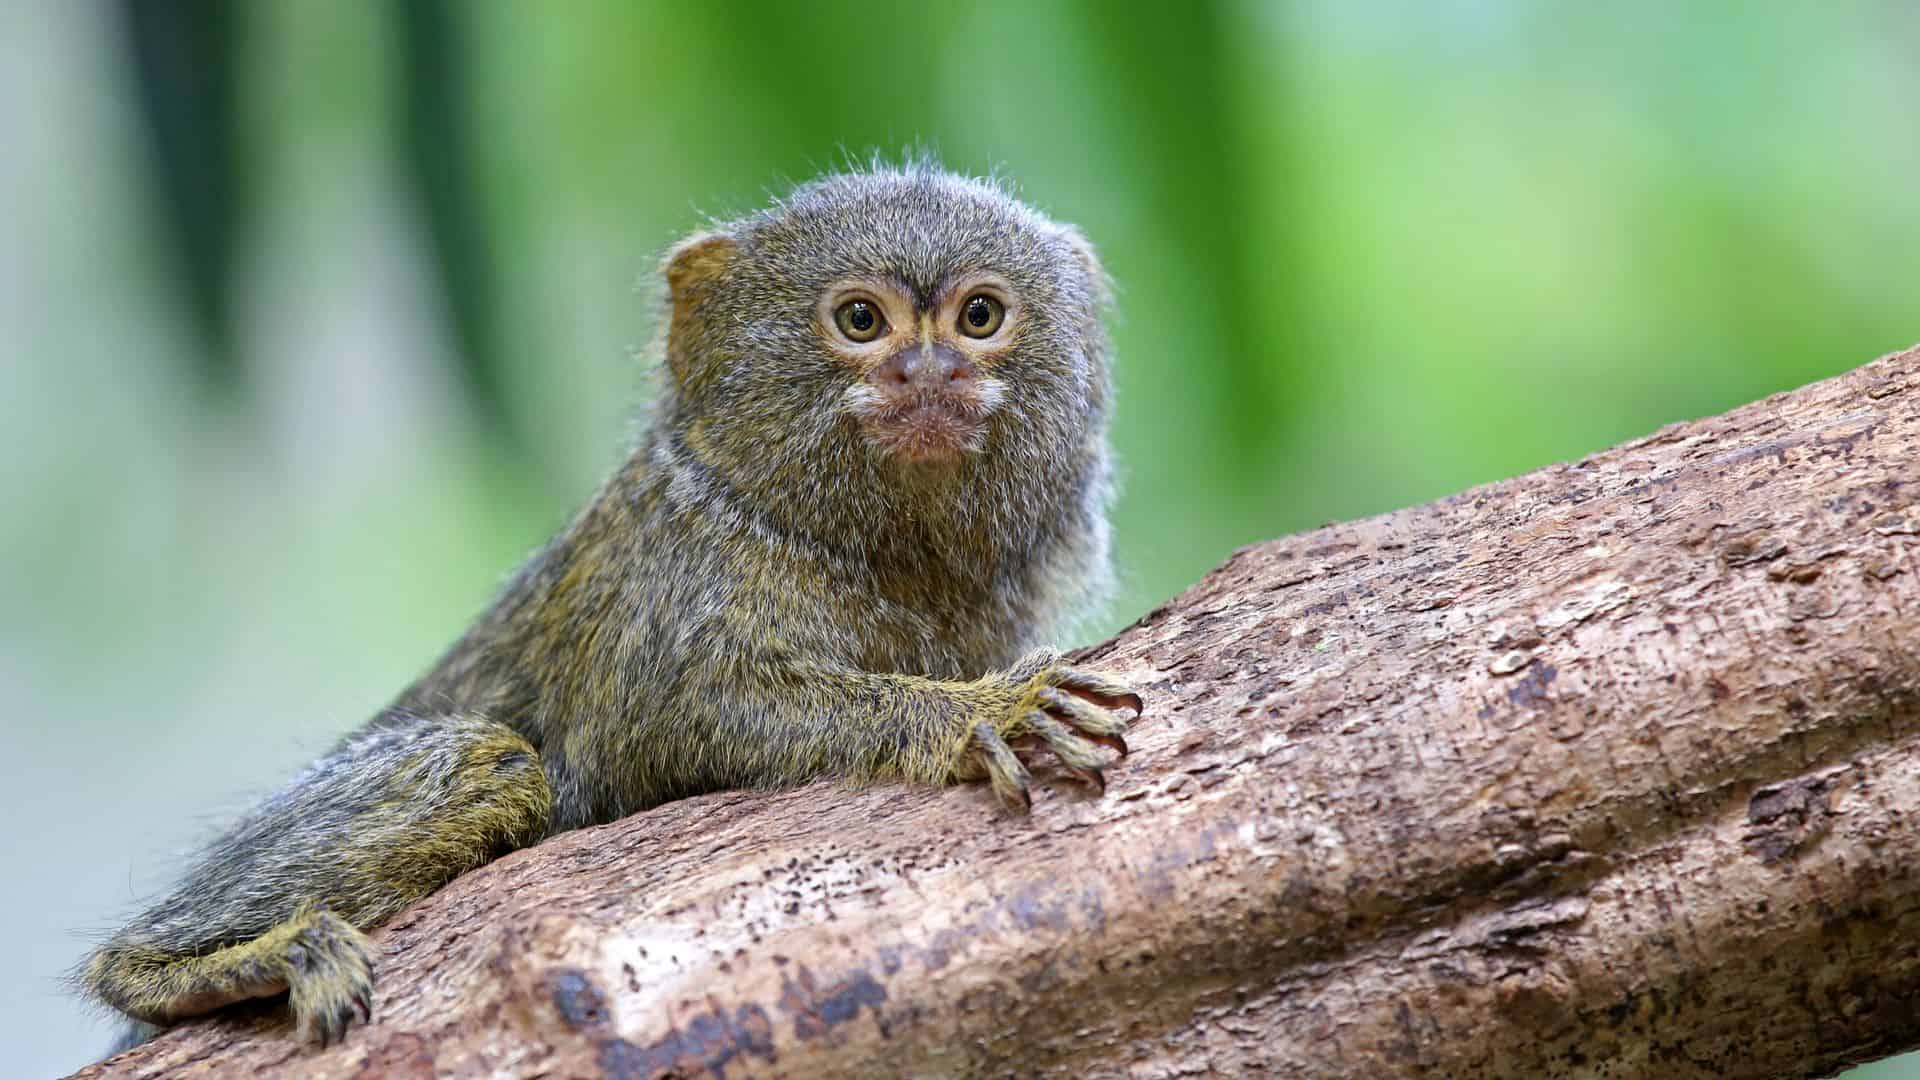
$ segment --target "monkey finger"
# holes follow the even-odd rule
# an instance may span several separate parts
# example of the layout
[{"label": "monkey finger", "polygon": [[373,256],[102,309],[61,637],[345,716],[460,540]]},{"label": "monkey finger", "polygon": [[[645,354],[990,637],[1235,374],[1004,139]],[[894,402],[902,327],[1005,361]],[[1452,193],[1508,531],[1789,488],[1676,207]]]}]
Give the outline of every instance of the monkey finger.
[{"label": "monkey finger", "polygon": [[1105,762],[1092,743],[1065,723],[1043,712],[1035,712],[1029,716],[1028,721],[1046,742],[1055,755],[1067,766],[1074,769],[1098,768]]},{"label": "monkey finger", "polygon": [[299,1026],[303,1034],[323,1048],[343,1039],[354,1017],[356,1004],[350,996],[330,997],[319,1004],[307,1002],[296,1004],[296,1011],[301,1013]]},{"label": "monkey finger", "polygon": [[1098,672],[1075,668],[1063,668],[1053,678],[1054,685],[1070,691],[1106,709],[1129,708],[1137,715],[1143,715],[1143,701],[1139,694],[1122,682]]},{"label": "monkey finger", "polygon": [[1028,787],[1029,778],[1026,770],[1007,744],[988,722],[982,721],[974,726],[974,737],[990,784],[995,794],[1004,805],[1031,811],[1031,797]]},{"label": "monkey finger", "polygon": [[315,1014],[304,1027],[307,1038],[316,1043],[320,1049],[324,1049],[343,1036],[344,1032],[339,1029],[340,1025],[333,1015]]},{"label": "monkey finger", "polygon": [[1108,747],[1124,758],[1130,751],[1121,733],[1127,725],[1126,721],[1101,707],[1062,691],[1047,689],[1040,696],[1041,704],[1050,712],[1071,723],[1081,738]]},{"label": "monkey finger", "polygon": [[1122,733],[1128,725],[1127,721],[1103,707],[1063,690],[1044,688],[1035,697],[1043,708],[1088,734],[1103,735],[1116,735]]}]

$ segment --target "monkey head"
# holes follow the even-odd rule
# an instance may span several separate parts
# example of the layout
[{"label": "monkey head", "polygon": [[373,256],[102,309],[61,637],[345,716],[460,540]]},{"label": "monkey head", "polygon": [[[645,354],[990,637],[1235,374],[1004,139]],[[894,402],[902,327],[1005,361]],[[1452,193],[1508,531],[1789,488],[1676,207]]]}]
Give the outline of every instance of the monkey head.
[{"label": "monkey head", "polygon": [[1076,466],[1094,459],[1104,468],[1104,428],[1110,392],[1101,312],[1107,293],[1103,274],[1086,239],[1013,198],[994,181],[960,177],[917,162],[815,179],[764,211],[685,240],[669,254],[664,267],[670,295],[667,343],[669,425],[680,431],[687,449],[738,489],[790,490],[799,476],[842,485],[834,505],[845,506],[846,486],[869,489],[878,506],[899,490],[925,491],[932,475],[949,491],[1028,475],[1073,480]]}]

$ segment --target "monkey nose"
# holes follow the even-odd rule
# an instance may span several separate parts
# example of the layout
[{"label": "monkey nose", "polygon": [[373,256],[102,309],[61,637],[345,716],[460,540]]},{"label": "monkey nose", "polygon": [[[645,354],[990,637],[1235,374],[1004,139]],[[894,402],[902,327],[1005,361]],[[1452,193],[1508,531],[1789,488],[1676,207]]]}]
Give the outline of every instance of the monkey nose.
[{"label": "monkey nose", "polygon": [[898,350],[869,375],[869,380],[885,392],[934,391],[970,381],[974,376],[973,367],[959,350],[945,343],[930,343]]}]

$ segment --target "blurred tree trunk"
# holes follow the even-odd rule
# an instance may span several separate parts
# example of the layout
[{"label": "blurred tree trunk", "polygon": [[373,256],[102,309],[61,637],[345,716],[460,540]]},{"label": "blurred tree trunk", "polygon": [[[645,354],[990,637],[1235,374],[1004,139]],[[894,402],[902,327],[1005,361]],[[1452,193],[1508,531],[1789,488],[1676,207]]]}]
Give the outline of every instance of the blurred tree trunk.
[{"label": "blurred tree trunk", "polygon": [[381,931],[376,1021],[324,1053],[295,1046],[275,1005],[191,1025],[83,1075],[747,1075],[934,1074],[1163,1075],[1255,1069],[1314,1076],[1789,1076],[1821,1074],[1920,1042],[1920,592],[1913,562],[1920,530],[1920,349],[1826,382],[1435,504],[1251,547],[1087,658],[1148,688],[1147,715],[1103,799],[1042,783],[1030,818],[997,814],[983,790],[807,789],[705,796],[557,839],[461,879]]},{"label": "blurred tree trunk", "polygon": [[232,395],[243,375],[235,341],[230,280],[238,236],[252,202],[251,175],[239,150],[237,76],[247,14],[232,0],[204,0],[190,4],[156,0],[123,0],[119,6],[133,99],[147,137],[149,177],[159,210],[176,243],[178,282],[202,346],[195,354],[199,388],[222,398]]}]

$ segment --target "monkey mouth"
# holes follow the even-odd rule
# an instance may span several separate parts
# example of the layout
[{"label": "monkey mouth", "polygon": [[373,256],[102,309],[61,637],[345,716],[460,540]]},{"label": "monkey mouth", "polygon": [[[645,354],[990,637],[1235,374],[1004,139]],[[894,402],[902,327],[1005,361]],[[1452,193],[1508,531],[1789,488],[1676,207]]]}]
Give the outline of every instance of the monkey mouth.
[{"label": "monkey mouth", "polygon": [[888,459],[912,463],[952,462],[984,450],[989,418],[998,397],[974,392],[924,391],[892,395],[876,393],[863,385],[849,394],[849,404],[870,446]]}]

